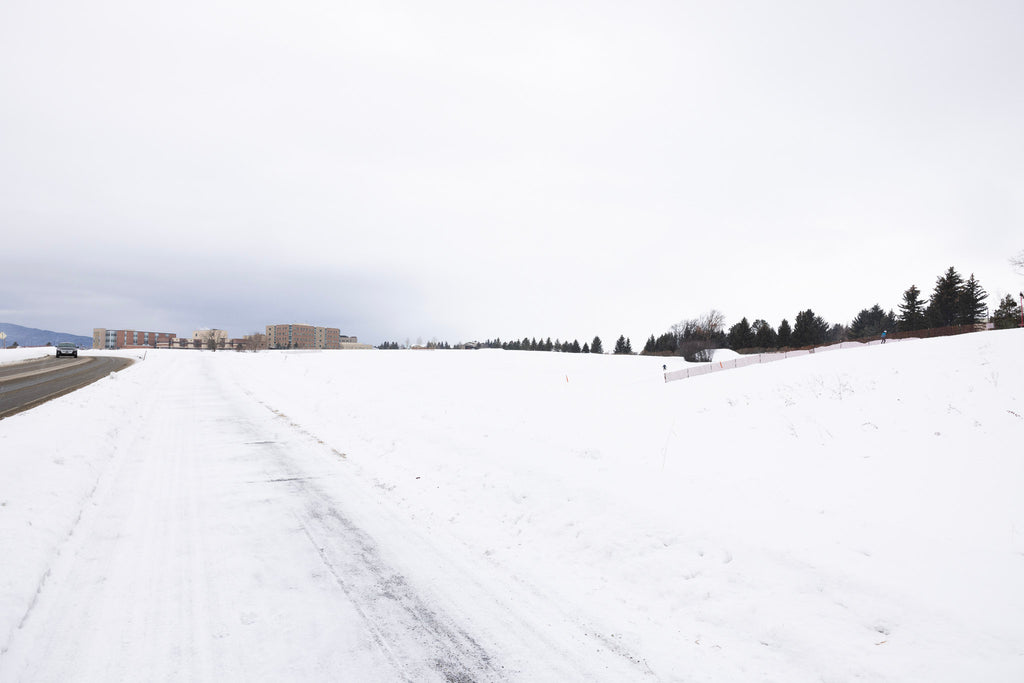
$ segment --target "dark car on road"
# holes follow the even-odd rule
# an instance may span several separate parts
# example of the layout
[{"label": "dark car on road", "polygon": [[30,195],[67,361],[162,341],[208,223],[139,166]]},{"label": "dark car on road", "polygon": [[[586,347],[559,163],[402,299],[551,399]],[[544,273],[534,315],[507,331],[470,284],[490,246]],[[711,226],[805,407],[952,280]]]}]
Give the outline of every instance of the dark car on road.
[{"label": "dark car on road", "polygon": [[77,358],[78,354],[78,349],[75,344],[68,342],[62,342],[57,345],[56,350],[56,358],[67,355]]}]

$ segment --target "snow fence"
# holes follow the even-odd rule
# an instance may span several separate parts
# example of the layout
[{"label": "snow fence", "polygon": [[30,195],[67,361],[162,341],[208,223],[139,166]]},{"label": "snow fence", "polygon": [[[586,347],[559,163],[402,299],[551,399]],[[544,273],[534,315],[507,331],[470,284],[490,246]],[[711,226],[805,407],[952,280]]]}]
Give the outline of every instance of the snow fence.
[{"label": "snow fence", "polygon": [[[720,361],[714,361],[708,364],[703,364],[664,373],[665,382],[680,380],[721,371],[753,365],[778,361],[790,358],[831,351],[854,348],[861,348],[867,345],[881,344],[880,339],[866,343],[858,342],[847,342],[809,349],[741,356],[736,358]],[[899,340],[889,340],[894,342]]]}]

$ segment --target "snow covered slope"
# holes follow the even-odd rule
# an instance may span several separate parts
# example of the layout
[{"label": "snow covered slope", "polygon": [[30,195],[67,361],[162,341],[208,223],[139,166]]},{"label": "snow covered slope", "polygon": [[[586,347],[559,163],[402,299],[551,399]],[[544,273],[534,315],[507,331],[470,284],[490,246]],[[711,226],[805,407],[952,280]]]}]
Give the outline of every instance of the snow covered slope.
[{"label": "snow covered slope", "polygon": [[766,680],[1015,681],[1024,679],[1024,358],[1024,334],[1016,329],[819,354],[664,384],[660,358],[490,351],[238,353],[152,352],[130,369],[49,404],[0,422],[0,543],[7,559],[0,573],[0,680],[216,679],[335,680]]}]

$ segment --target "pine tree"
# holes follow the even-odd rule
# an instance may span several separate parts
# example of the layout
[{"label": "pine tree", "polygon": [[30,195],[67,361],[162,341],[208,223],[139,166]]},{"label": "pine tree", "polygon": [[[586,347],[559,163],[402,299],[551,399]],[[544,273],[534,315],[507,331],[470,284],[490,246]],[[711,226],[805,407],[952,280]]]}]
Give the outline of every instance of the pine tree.
[{"label": "pine tree", "polygon": [[582,353],[588,354],[591,353],[591,349],[590,349],[588,344],[584,342],[582,349]]},{"label": "pine tree", "polygon": [[[574,340],[572,344],[572,353],[581,353],[581,348],[578,340]],[[591,352],[594,353],[593,348],[591,348]]]},{"label": "pine tree", "polygon": [[848,330],[842,325],[836,322],[832,327],[827,334],[826,341],[829,343],[836,343],[844,341],[848,338]]},{"label": "pine tree", "polygon": [[926,312],[931,327],[943,327],[961,324],[960,309],[960,297],[964,283],[962,278],[952,266],[944,274],[938,278]]},{"label": "pine tree", "polygon": [[785,348],[792,345],[792,331],[788,320],[783,319],[779,326],[777,336],[777,348]]},{"label": "pine tree", "polygon": [[972,273],[961,289],[959,303],[959,312],[960,324],[971,325],[985,322],[988,315],[988,306],[984,303],[988,295]]},{"label": "pine tree", "polygon": [[799,347],[817,345],[826,342],[830,326],[819,316],[815,315],[811,308],[798,313],[792,334],[792,345]]},{"label": "pine tree", "polygon": [[850,325],[850,334],[854,339],[872,336],[877,325],[877,322],[872,320],[872,311],[876,309],[880,315],[881,309],[876,303],[872,310],[867,309],[862,309],[853,320]]},{"label": "pine tree", "polygon": [[768,322],[762,319],[758,319],[751,325],[751,329],[754,334],[754,346],[764,349],[776,348],[777,344],[777,335],[775,331]]},{"label": "pine tree", "polygon": [[1019,327],[1021,323],[1021,313],[1020,306],[1012,295],[1007,294],[993,313],[993,321],[996,329],[1007,329]]},{"label": "pine tree", "polygon": [[897,321],[892,311],[886,312],[877,304],[868,309],[864,309],[858,314],[850,325],[849,336],[854,339],[878,337],[884,331],[895,331],[897,327]]},{"label": "pine tree", "polygon": [[754,334],[745,316],[737,323],[730,328],[727,338],[729,348],[735,351],[752,347],[754,343]]},{"label": "pine tree", "polygon": [[599,354],[603,354],[603,346],[599,336],[595,336],[590,345],[591,353]]},{"label": "pine tree", "polygon": [[903,293],[903,303],[899,304],[900,314],[897,323],[899,331],[914,331],[927,328],[928,324],[928,318],[925,312],[925,303],[920,298],[920,290],[915,286],[911,284],[910,288]]},{"label": "pine tree", "polygon": [[640,355],[647,355],[655,353],[656,341],[655,336],[652,334],[646,342],[644,347]]},{"label": "pine tree", "polygon": [[678,349],[678,339],[671,331],[659,336],[655,343],[655,351],[659,352],[676,353]]},{"label": "pine tree", "polygon": [[617,355],[626,353],[625,349],[626,341],[624,336],[621,334],[617,341],[613,350],[613,354]]}]

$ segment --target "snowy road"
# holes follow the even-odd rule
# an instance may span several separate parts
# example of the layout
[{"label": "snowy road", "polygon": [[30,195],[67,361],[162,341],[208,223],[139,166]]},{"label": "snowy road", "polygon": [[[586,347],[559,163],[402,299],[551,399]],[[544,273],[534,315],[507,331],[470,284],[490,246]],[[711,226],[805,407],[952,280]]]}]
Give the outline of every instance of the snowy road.
[{"label": "snowy road", "polygon": [[132,361],[124,358],[96,357],[86,357],[73,360],[47,358],[2,366],[0,370],[0,418],[4,418],[35,406],[86,385],[130,365]]},{"label": "snowy road", "polygon": [[[616,653],[597,651],[584,635],[574,634],[539,596],[524,596],[516,587],[487,585],[442,547],[389,515],[351,472],[344,455],[248,395],[222,373],[210,355],[200,373],[181,373],[173,363],[160,367],[148,399],[136,416],[146,428],[129,430],[82,507],[76,525],[45,574],[36,596],[0,658],[0,680],[334,680],[477,681],[517,679],[532,666],[494,656],[494,648],[518,650],[525,659],[543,652],[543,662],[527,676],[535,680],[542,670],[554,679],[585,679],[615,671],[630,678],[644,677]],[[350,516],[353,509],[374,520],[376,538]],[[153,372],[152,361],[141,368]]]}]

